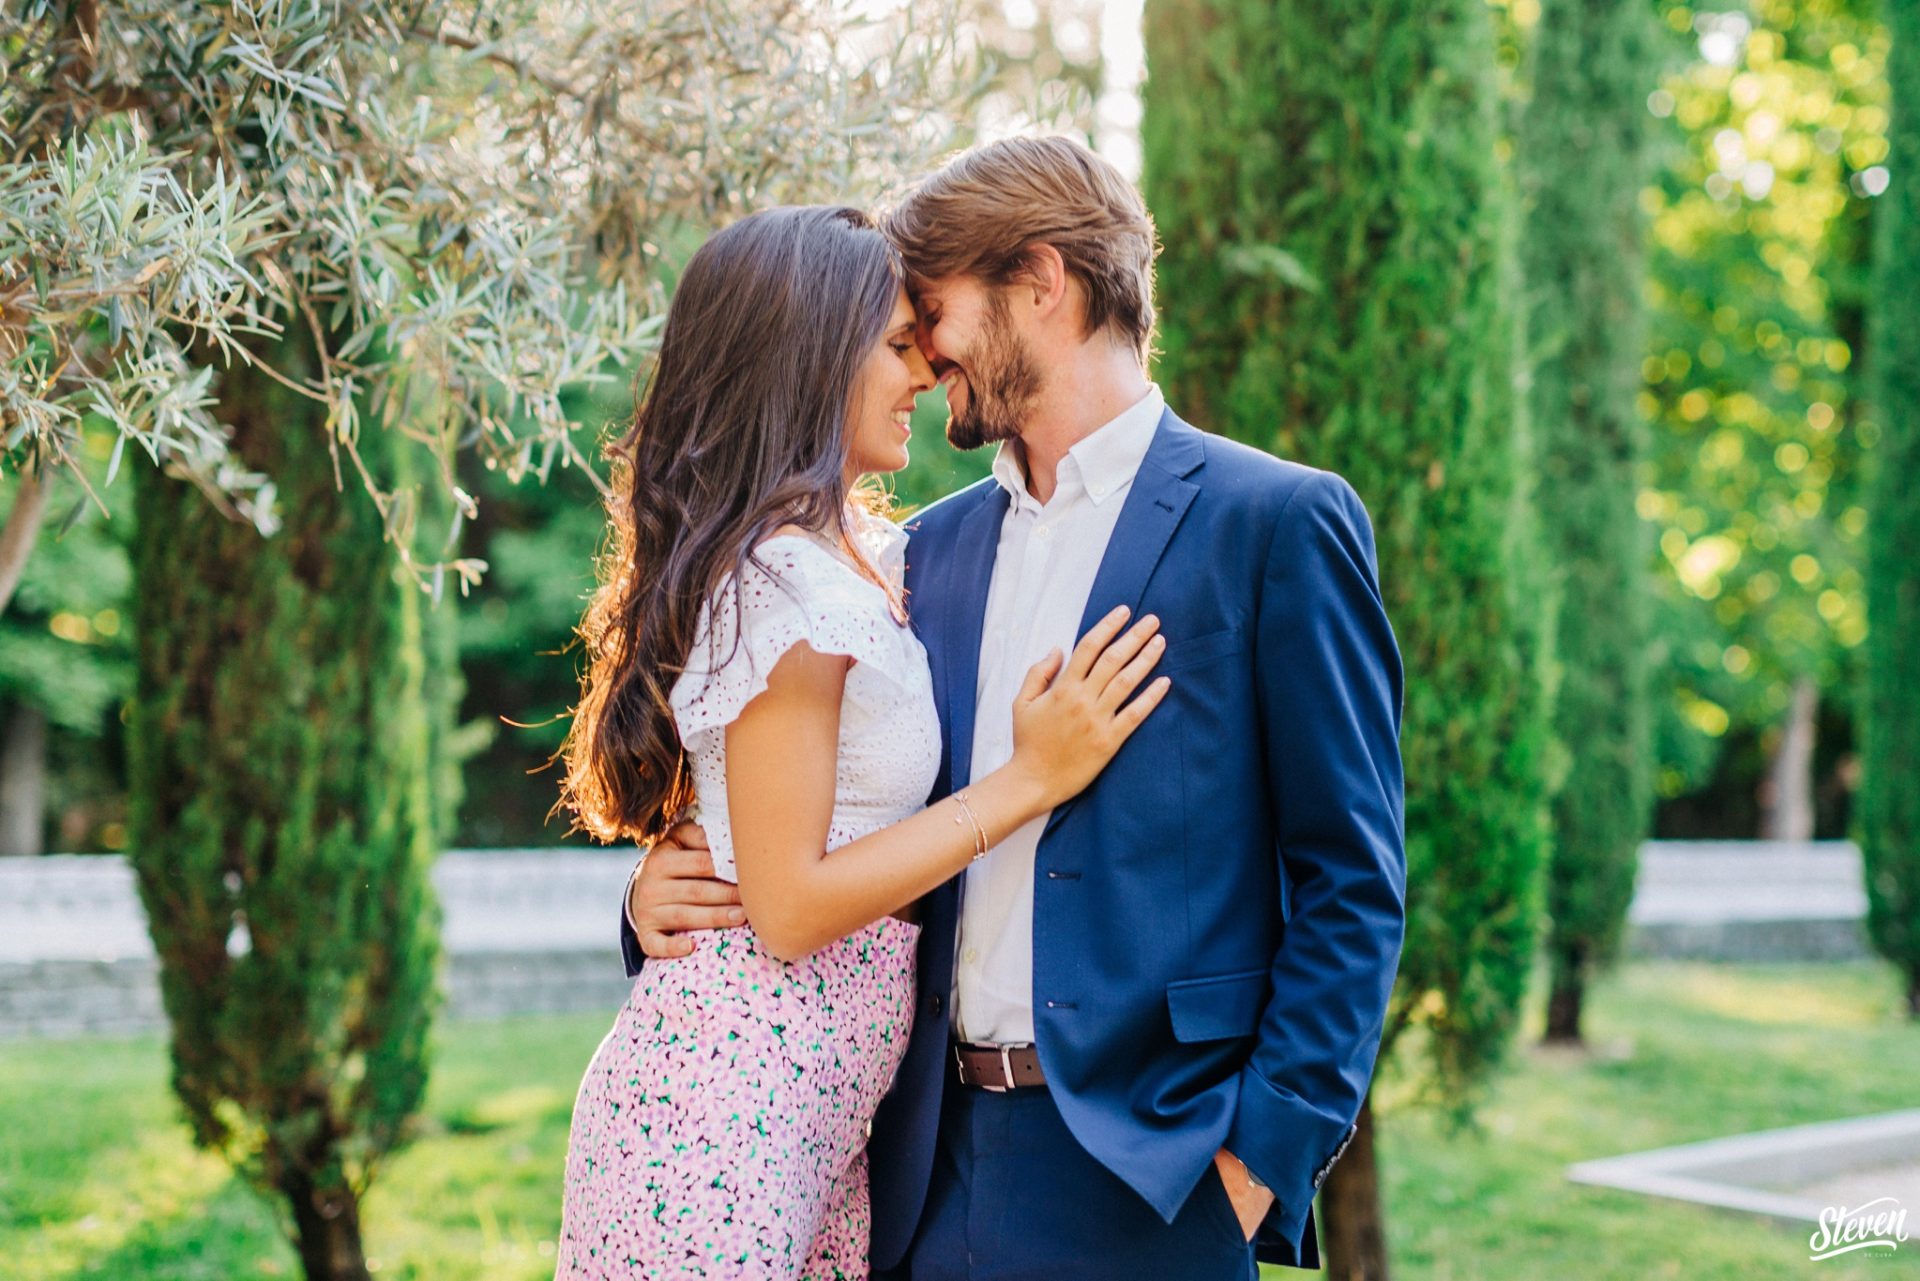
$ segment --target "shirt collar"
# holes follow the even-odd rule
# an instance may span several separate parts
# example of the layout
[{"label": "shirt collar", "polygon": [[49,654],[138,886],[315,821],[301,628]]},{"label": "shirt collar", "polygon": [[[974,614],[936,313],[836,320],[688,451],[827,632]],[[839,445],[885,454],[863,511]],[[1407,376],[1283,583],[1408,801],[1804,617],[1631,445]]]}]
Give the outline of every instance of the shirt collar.
[{"label": "shirt collar", "polygon": [[[1131,481],[1149,449],[1165,407],[1164,395],[1157,384],[1150,383],[1144,397],[1072,446],[1061,465],[1059,480],[1064,484],[1076,479],[1097,506]],[[1026,473],[1014,440],[1001,441],[992,464],[992,476],[1009,494],[1016,508],[1041,506],[1028,490]]]}]

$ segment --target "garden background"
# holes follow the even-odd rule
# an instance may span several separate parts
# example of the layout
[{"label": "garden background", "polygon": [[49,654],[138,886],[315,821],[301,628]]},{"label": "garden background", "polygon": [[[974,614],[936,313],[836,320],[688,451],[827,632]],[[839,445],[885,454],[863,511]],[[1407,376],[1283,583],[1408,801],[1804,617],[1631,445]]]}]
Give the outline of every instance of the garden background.
[{"label": "garden background", "polygon": [[[1034,127],[1075,132],[1139,179],[1162,235],[1156,378],[1194,423],[1347,476],[1379,530],[1383,586],[1407,662],[1409,938],[1363,1133],[1322,1194],[1331,1270],[1350,1277],[1777,1276],[1910,1268],[1920,1246],[1810,1263],[1805,1233],[1778,1222],[1568,1182],[1569,1163],[1698,1139],[1913,1107],[1920,983],[1920,503],[1907,485],[1920,430],[1920,8],[1900,0],[1759,0],[1710,10],[1658,0],[969,0],[953,3],[546,0],[15,0],[0,31],[0,854],[124,856],[138,877],[170,1033],[0,1041],[0,1273],[36,1278],[535,1277],[549,1271],[571,1092],[611,1011],[456,1021],[438,1015],[446,959],[430,876],[440,851],[580,846],[556,813],[556,752],[579,685],[578,625],[604,543],[602,443],[621,429],[678,265],[715,225],[782,200],[875,201],[956,146]],[[1864,897],[1859,956],[1825,965],[1620,957],[1642,840],[1855,842]],[[937,395],[923,400],[898,498],[910,509],[985,474],[988,459],[946,447]]]}]

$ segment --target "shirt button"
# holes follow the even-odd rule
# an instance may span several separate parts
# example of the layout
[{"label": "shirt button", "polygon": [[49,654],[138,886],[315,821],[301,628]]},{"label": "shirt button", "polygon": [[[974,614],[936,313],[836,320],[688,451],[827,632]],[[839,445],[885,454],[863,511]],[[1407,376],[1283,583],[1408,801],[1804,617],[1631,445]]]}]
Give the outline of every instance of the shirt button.
[{"label": "shirt button", "polygon": [[1050,526],[1042,525],[1036,528],[1035,532],[1037,537],[1044,540],[1050,536]]},{"label": "shirt button", "polygon": [[978,963],[978,953],[976,949],[968,948],[964,954],[964,959],[967,964],[972,965]]}]

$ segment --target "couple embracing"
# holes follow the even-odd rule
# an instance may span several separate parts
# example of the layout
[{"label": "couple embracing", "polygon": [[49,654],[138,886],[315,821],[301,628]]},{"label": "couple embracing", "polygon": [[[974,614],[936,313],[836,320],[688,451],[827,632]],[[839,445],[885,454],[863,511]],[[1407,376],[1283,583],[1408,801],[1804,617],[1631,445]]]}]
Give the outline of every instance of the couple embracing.
[{"label": "couple embracing", "polygon": [[[1148,379],[1155,233],[1137,191],[1079,143],[1028,137],[968,151],[914,187],[878,226],[850,208],[783,208],[748,216],[711,237],[679,279],[649,387],[616,446],[615,539],[582,629],[592,662],[567,749],[566,802],[590,833],[649,844],[621,914],[632,995],[588,1068],[576,1102],[566,1174],[558,1277],[1115,1281],[1251,1279],[1257,1261],[1318,1267],[1312,1198],[1348,1141],[1369,1084],[1403,938],[1405,869],[1399,729],[1402,679],[1366,511],[1344,480],[1204,433],[1179,418]],[[915,397],[945,383],[956,446],[998,445],[991,476],[895,525],[869,478],[905,467]]]}]

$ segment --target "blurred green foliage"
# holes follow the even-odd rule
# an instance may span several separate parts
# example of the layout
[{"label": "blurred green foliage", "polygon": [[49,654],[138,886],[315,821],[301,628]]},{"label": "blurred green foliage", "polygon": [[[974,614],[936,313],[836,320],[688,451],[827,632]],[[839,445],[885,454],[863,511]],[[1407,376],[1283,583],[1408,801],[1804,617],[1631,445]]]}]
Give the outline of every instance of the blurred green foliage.
[{"label": "blurred green foliage", "polygon": [[1659,121],[1665,164],[1644,199],[1651,222],[1649,293],[1652,320],[1639,405],[1654,430],[1652,463],[1638,505],[1657,532],[1659,793],[1674,798],[1710,780],[1729,732],[1746,729],[1767,744],[1785,713],[1795,677],[1812,675],[1828,697],[1847,704],[1855,651],[1866,632],[1858,460],[1873,443],[1872,426],[1859,418],[1857,379],[1869,215],[1886,156],[1885,33],[1872,18],[1840,0],[1760,0],[1749,8],[1718,12],[1671,5],[1662,16],[1689,59],[1649,93],[1648,106]]},{"label": "blurred green foliage", "polygon": [[1871,545],[1868,588],[1873,629],[1868,639],[1861,836],[1869,901],[1868,927],[1876,948],[1902,971],[1909,1013],[1920,1020],[1920,788],[1920,562],[1920,491],[1914,480],[1920,468],[1920,7],[1901,3],[1891,7],[1892,53],[1889,65],[1894,110],[1889,167],[1898,178],[1879,208],[1868,361],[1878,440],[1870,476]]},{"label": "blurred green foliage", "polygon": [[1520,229],[1528,406],[1538,463],[1538,509],[1553,607],[1557,613],[1554,727],[1563,773],[1552,801],[1553,845],[1547,876],[1548,955],[1553,971],[1550,1037],[1579,1041],[1586,982],[1616,955],[1633,892],[1638,850],[1650,817],[1652,767],[1647,688],[1649,538],[1634,503],[1648,435],[1635,402],[1646,327],[1643,293],[1645,220],[1638,201],[1651,164],[1644,85],[1662,50],[1654,18],[1642,0],[1543,0],[1531,37],[1516,147],[1521,199]]},{"label": "blurred green foliage", "polygon": [[1517,395],[1512,179],[1502,156],[1494,38],[1485,0],[1378,5],[1362,24],[1341,4],[1148,3],[1143,188],[1163,238],[1159,375],[1173,407],[1195,425],[1347,478],[1368,508],[1376,535],[1380,588],[1407,669],[1401,743],[1406,781],[1407,934],[1379,1053],[1387,1055],[1416,1028],[1436,1098],[1466,1109],[1507,1048],[1537,935],[1539,873],[1546,836],[1549,631],[1530,505],[1524,398]]}]

